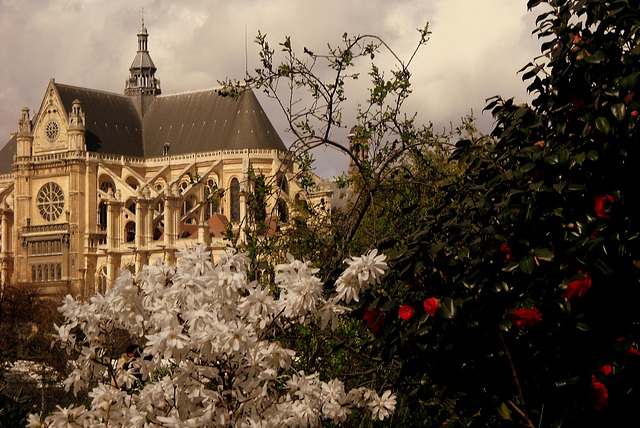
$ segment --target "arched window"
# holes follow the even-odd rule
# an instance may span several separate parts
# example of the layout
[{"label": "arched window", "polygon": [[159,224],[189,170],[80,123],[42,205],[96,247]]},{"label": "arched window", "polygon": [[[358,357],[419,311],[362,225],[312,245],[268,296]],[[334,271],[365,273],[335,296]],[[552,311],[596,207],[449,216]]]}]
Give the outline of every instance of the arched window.
[{"label": "arched window", "polygon": [[279,176],[278,181],[278,186],[284,194],[288,194],[288,183],[285,175],[283,174]]},{"label": "arched window", "polygon": [[209,179],[205,187],[204,191],[204,195],[206,203],[205,220],[211,217],[215,213],[219,213],[219,195],[217,185],[213,179]]},{"label": "arched window", "polygon": [[33,282],[36,282],[37,278],[36,267],[34,264],[31,268],[31,278]]},{"label": "arched window", "polygon": [[282,199],[278,199],[276,203],[276,208],[278,221],[285,223],[289,222],[288,221],[288,211],[286,202]]},{"label": "arched window", "polygon": [[230,185],[230,211],[231,222],[240,222],[240,186],[239,182],[237,178],[232,178]]},{"label": "arched window", "polygon": [[154,209],[154,229],[153,240],[158,240],[162,236],[164,228],[164,221],[163,223],[164,215],[164,203],[161,199],[156,205]]},{"label": "arched window", "polygon": [[126,182],[131,188],[135,190],[139,187],[139,183],[138,182],[135,178],[131,177],[126,178]]},{"label": "arched window", "polygon": [[110,190],[111,190],[113,194],[115,191],[115,186],[111,181],[104,179],[106,180],[101,181],[99,188],[104,192],[106,193]]},{"label": "arched window", "polygon": [[195,216],[196,211],[191,212],[194,208],[199,206],[196,196],[189,196],[184,199],[181,211],[181,217],[189,215],[189,217],[185,219],[185,224],[198,224]]},{"label": "arched window", "polygon": [[106,266],[102,266],[98,273],[96,285],[96,291],[99,293],[103,294],[106,292],[107,288],[107,270]]},{"label": "arched window", "polygon": [[136,234],[136,231],[135,222],[128,222],[125,226],[125,238],[126,242],[134,242]]},{"label": "arched window", "polygon": [[56,280],[60,281],[62,278],[62,268],[61,264],[57,264],[56,267]]},{"label": "arched window", "polygon": [[98,206],[97,221],[97,223],[98,229],[102,231],[106,230],[107,226],[107,204],[103,201],[101,201]]},{"label": "arched window", "polygon": [[134,199],[131,199],[126,208],[134,214],[136,213],[136,203]]}]

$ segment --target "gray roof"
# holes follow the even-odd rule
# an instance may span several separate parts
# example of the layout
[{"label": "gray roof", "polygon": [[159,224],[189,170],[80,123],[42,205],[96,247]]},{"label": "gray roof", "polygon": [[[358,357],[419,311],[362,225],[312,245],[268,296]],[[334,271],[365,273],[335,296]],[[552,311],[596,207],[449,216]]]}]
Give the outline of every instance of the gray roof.
[{"label": "gray roof", "polygon": [[[87,151],[101,153],[140,157],[162,156],[165,143],[169,144],[169,155],[224,150],[249,149],[271,149],[286,151],[286,147],[266,115],[252,90],[247,88],[236,98],[224,96],[214,89],[171,95],[157,96],[141,120],[130,97],[118,94],[54,83],[67,113],[71,112],[74,100],[79,100],[85,115],[85,122]],[[16,150],[16,136],[11,139],[0,151],[0,174],[12,172],[11,166]]]},{"label": "gray roof", "polygon": [[117,94],[59,84],[55,85],[67,113],[72,111],[73,101],[77,99],[81,102],[85,117],[86,139],[87,151],[140,157],[144,156],[142,141],[141,122],[138,114],[130,98],[126,96]]},{"label": "gray roof", "polygon": [[144,69],[148,68],[150,69],[157,70],[150,56],[147,51],[138,51],[131,65],[130,69],[137,69],[139,68]]},{"label": "gray roof", "polygon": [[2,149],[0,149],[0,174],[7,174],[12,172],[12,167],[13,159],[17,151],[17,138],[15,133],[10,140],[6,143]]},{"label": "gray roof", "polygon": [[173,95],[157,96],[143,118],[145,156],[161,156],[165,143],[169,143],[169,155],[220,150],[245,149],[273,149],[285,151],[286,147],[264,112],[253,91],[247,88],[238,98],[227,97],[220,94],[218,90],[207,90]]}]

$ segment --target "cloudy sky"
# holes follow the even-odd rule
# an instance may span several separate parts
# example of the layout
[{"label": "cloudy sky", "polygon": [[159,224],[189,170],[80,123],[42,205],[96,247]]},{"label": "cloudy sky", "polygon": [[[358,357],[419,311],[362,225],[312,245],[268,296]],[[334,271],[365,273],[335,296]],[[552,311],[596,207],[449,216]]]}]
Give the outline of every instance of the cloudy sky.
[{"label": "cloudy sky", "polygon": [[[136,33],[140,26],[142,7],[149,36],[149,51],[157,67],[164,94],[212,88],[227,77],[241,79],[245,69],[245,45],[250,70],[259,65],[257,47],[252,42],[258,30],[267,35],[273,47],[290,35],[294,48],[300,51],[305,47],[317,53],[324,52],[327,43],[337,44],[343,34],[374,34],[382,37],[402,59],[408,59],[419,38],[416,29],[430,22],[431,40],[419,52],[411,67],[413,92],[406,109],[408,113],[418,112],[418,122],[433,122],[438,130],[446,128],[474,109],[482,131],[490,132],[492,121],[488,114],[482,114],[486,99],[495,95],[526,101],[530,99],[517,71],[538,55],[540,42],[531,34],[538,10],[526,11],[526,0],[240,0],[232,1],[208,0],[0,0],[0,147],[15,132],[22,107],[38,110],[50,77],[65,84],[122,93],[136,49]],[[335,176],[346,167],[347,161],[331,153],[316,153],[318,172],[326,177]],[[261,102],[285,142],[290,141],[282,115],[271,100],[262,98]],[[358,104],[367,94],[353,90],[345,107],[345,118],[354,117]],[[383,67],[387,57],[380,57]]]}]

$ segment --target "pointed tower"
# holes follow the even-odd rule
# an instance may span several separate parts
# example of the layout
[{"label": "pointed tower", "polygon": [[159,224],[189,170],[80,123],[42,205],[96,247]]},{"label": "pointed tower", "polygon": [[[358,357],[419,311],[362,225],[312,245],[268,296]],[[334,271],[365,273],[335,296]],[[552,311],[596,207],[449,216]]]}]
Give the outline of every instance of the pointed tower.
[{"label": "pointed tower", "polygon": [[148,33],[143,20],[142,25],[137,35],[138,41],[137,53],[130,68],[130,75],[125,84],[125,95],[131,97],[141,117],[145,114],[146,111],[153,101],[155,96],[161,94],[160,84],[160,80],[155,77],[156,68],[149,54],[147,45],[148,41]]}]

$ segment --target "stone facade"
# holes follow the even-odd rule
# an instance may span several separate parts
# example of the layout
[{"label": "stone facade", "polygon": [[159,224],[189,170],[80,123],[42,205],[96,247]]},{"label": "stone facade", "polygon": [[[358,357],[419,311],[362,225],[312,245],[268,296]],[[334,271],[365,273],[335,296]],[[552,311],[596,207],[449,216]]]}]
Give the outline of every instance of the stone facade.
[{"label": "stone facade", "polygon": [[119,269],[140,270],[142,265],[159,258],[172,263],[179,248],[205,242],[215,254],[221,252],[229,243],[222,238],[226,223],[239,233],[252,222],[246,208],[245,194],[253,191],[252,176],[262,174],[275,191],[266,201],[266,219],[271,229],[286,226],[297,199],[327,211],[331,209],[331,182],[317,178],[317,186],[311,193],[302,191],[296,180],[297,166],[263,111],[253,92],[248,88],[236,99],[224,97],[213,89],[166,96],[161,94],[159,81],[155,76],[156,69],[147,51],[147,32],[144,23],[138,34],[138,50],[122,95],[59,84],[51,79],[39,110],[32,118],[28,109],[23,109],[17,132],[0,152],[0,271],[2,282],[33,288],[43,295],[70,294],[88,296],[111,287]]}]

